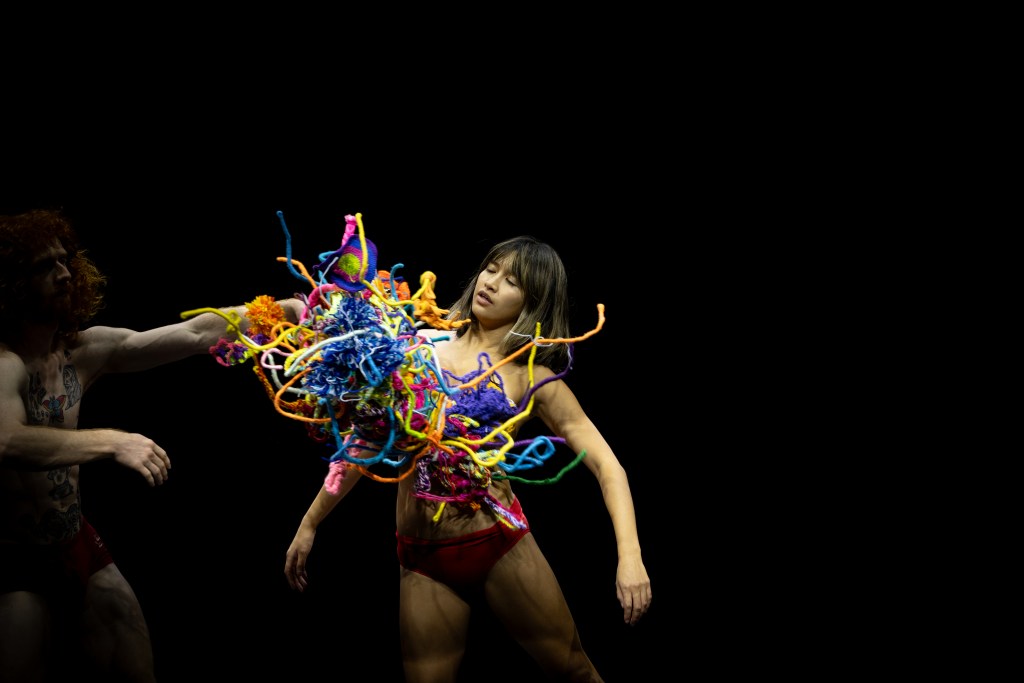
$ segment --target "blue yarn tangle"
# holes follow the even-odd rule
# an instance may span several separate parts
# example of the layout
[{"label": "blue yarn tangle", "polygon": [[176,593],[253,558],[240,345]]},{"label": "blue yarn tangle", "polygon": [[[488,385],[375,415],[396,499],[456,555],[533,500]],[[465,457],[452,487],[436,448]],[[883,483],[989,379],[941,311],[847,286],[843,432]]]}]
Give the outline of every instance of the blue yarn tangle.
[{"label": "blue yarn tangle", "polygon": [[371,398],[380,388],[386,395],[377,397],[382,404],[390,401],[392,393],[386,382],[405,360],[406,341],[393,338],[378,331],[379,321],[377,310],[361,298],[347,297],[342,299],[334,311],[326,316],[322,329],[323,334],[330,339],[320,350],[320,358],[309,364],[309,373],[304,379],[305,388],[322,398],[327,397],[340,400],[351,400],[357,396],[365,400]]}]

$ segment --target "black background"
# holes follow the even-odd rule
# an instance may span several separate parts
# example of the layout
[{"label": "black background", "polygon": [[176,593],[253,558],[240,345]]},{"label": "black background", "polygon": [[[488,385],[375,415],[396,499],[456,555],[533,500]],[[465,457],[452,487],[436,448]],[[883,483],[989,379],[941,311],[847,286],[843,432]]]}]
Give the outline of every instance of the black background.
[{"label": "black background", "polygon": [[[553,486],[515,486],[539,543],[561,582],[588,653],[608,681],[637,680],[636,673],[661,670],[678,657],[687,607],[675,596],[685,593],[693,532],[708,521],[687,503],[693,488],[686,442],[692,404],[683,399],[695,371],[685,360],[687,307],[672,197],[664,194],[670,182],[632,164],[581,156],[568,168],[542,163],[511,185],[468,170],[449,176],[427,159],[415,166],[361,168],[358,159],[339,157],[316,172],[281,157],[218,160],[201,158],[179,178],[156,169],[151,160],[103,181],[84,168],[24,177],[4,200],[4,213],[36,207],[61,207],[75,221],[85,246],[108,277],[107,305],[94,323],[143,329],[176,321],[186,309],[243,303],[262,293],[282,297],[307,288],[275,259],[285,254],[285,236],[276,212],[282,212],[292,236],[292,256],[310,265],[318,253],[337,246],[347,213],[361,212],[367,236],[379,246],[379,268],[405,264],[400,273],[414,283],[425,269],[436,273],[439,305],[450,304],[492,243],[515,234],[532,233],[557,247],[568,268],[575,335],[595,327],[598,302],[607,307],[604,330],[576,346],[576,365],[567,380],[628,471],[644,555],[655,596],[651,611],[637,627],[624,626],[614,590],[616,552],[612,528],[595,479],[581,466]],[[152,632],[158,676],[165,683],[204,674],[238,678],[284,669],[301,678],[373,670],[373,680],[401,680],[397,630],[398,571],[394,545],[394,488],[366,479],[321,526],[309,568],[312,586],[303,594],[291,592],[283,577],[284,556],[297,524],[326,474],[321,448],[306,438],[300,425],[276,414],[248,365],[226,369],[206,355],[139,374],[105,377],[88,391],[80,427],[115,427],[148,435],[164,447],[174,462],[170,481],[155,489],[108,461],[85,466],[82,476],[84,508],[139,596]],[[518,681],[538,676],[537,668],[486,612],[476,612],[461,680]]]},{"label": "black background", "polygon": [[[401,261],[409,278],[433,269],[443,305],[495,239],[528,231],[557,245],[569,269],[576,331],[590,329],[597,301],[607,305],[606,329],[580,345],[570,384],[628,471],[655,600],[637,628],[623,627],[614,595],[615,548],[594,479],[581,467],[553,488],[517,487],[539,543],[559,576],[588,651],[608,681],[647,681],[700,671],[719,681],[772,673],[820,681],[823,671],[878,670],[877,656],[907,652],[917,573],[895,576],[929,500],[908,523],[891,525],[888,506],[921,488],[919,480],[891,476],[910,437],[890,438],[915,404],[906,349],[894,341],[909,308],[889,312],[893,242],[907,229],[904,213],[878,209],[887,169],[855,111],[852,121],[794,60],[804,42],[785,46],[759,22],[668,20],[645,12],[515,18],[416,32],[390,22],[352,25],[233,10],[230,23],[166,11],[157,22],[94,22],[75,44],[23,22],[28,48],[12,40],[0,158],[0,213],[59,204],[73,215],[100,265],[111,275],[107,308],[95,322],[141,328],[168,323],[190,308],[241,303],[260,293],[289,294],[297,283],[275,259],[285,246],[275,211],[284,210],[300,259],[335,245],[343,214],[361,211],[385,267]],[[324,673],[354,680],[399,680],[393,495],[385,486],[364,481],[323,526],[312,560],[313,584],[305,596],[288,591],[281,571],[285,548],[324,474],[318,453],[294,424],[275,414],[249,372],[199,357],[140,375],[105,378],[88,392],[82,423],[142,431],[166,447],[175,463],[172,479],[155,490],[107,462],[83,471],[84,505],[143,601],[163,683],[214,675],[233,681],[268,673],[304,679]],[[478,614],[462,680],[517,681],[537,679],[536,669],[484,614]],[[926,617],[949,604],[928,593]],[[948,649],[927,652],[928,661],[947,662]],[[244,25],[267,16],[269,31]]]}]

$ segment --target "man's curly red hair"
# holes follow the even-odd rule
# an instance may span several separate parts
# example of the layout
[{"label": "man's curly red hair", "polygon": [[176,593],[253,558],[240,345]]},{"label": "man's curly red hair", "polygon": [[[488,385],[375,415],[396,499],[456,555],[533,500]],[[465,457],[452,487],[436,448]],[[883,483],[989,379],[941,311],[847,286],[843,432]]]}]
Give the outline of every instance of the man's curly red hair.
[{"label": "man's curly red hair", "polygon": [[81,327],[99,311],[103,304],[103,289],[107,279],[81,248],[78,236],[69,219],[60,210],[36,209],[15,215],[0,215],[0,341],[9,342],[8,336],[17,334],[29,306],[33,305],[29,288],[33,260],[50,247],[54,239],[58,240],[68,254],[67,266],[72,278],[69,289],[71,300],[59,322],[58,335],[66,341],[73,341]]}]

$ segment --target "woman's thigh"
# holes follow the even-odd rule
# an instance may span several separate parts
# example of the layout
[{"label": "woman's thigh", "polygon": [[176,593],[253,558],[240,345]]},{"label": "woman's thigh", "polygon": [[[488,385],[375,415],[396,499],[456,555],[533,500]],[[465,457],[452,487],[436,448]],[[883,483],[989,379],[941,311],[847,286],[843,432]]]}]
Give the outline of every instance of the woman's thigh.
[{"label": "woman's thigh", "polygon": [[470,615],[470,606],[447,586],[403,567],[400,571],[400,599],[399,618],[400,638],[404,670],[409,681],[434,680],[453,680],[465,653]]},{"label": "woman's thigh", "polygon": [[576,630],[573,618],[558,581],[548,562],[539,548],[532,534],[527,534],[495,564],[485,584],[485,594],[490,608],[506,627],[511,635],[519,641],[542,640],[550,639],[566,642],[573,640]]}]

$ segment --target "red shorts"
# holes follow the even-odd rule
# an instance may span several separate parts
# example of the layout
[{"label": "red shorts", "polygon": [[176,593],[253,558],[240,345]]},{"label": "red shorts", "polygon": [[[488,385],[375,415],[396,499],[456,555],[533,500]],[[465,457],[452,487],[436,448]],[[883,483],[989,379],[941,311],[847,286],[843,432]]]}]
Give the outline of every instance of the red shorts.
[{"label": "red shorts", "polygon": [[512,528],[500,522],[491,527],[454,538],[438,539],[426,539],[396,534],[398,559],[401,566],[444,584],[460,593],[480,590],[493,566],[524,536],[530,531],[518,499],[514,499],[510,509],[515,517],[526,522],[526,528]]},{"label": "red shorts", "polygon": [[62,543],[46,544],[0,544],[0,593],[19,591],[28,591],[45,595],[68,597],[82,597],[90,576],[114,561],[103,541],[91,524],[83,516],[80,531],[71,539]]}]

